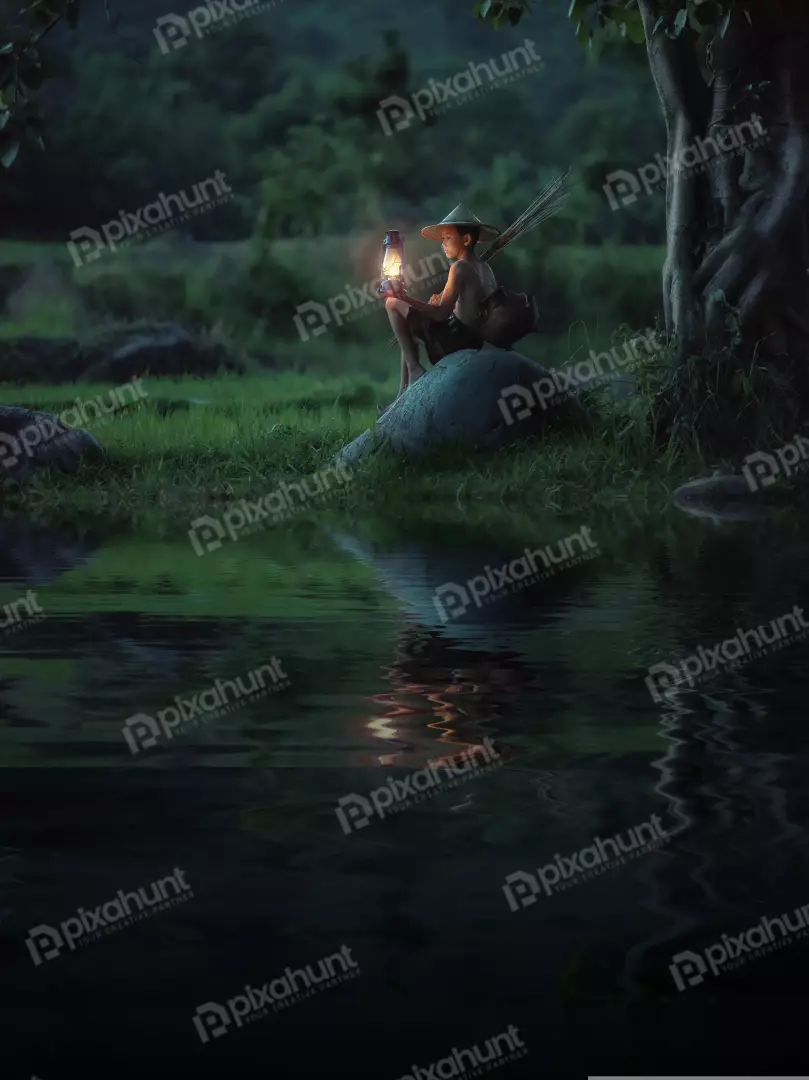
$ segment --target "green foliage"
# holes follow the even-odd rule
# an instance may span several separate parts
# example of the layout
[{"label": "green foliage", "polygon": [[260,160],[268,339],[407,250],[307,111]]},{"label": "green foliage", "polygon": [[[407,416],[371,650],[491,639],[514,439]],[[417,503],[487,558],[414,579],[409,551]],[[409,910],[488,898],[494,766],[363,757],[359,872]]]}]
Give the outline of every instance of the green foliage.
[{"label": "green foliage", "polygon": [[53,72],[44,61],[39,47],[42,40],[62,19],[73,29],[77,24],[79,12],[79,0],[22,0],[22,6],[18,11],[18,21],[6,28],[4,35],[8,40],[0,40],[0,164],[7,169],[14,164],[21,146],[25,142],[44,148],[42,119],[31,98]]},{"label": "green foliage", "polygon": [[[382,232],[395,221],[405,227],[464,198],[503,227],[526,207],[542,177],[562,171],[576,156],[589,171],[589,193],[577,192],[577,213],[547,226],[558,242],[649,240],[662,225],[663,200],[653,200],[618,215],[609,212],[601,186],[612,161],[649,160],[659,145],[659,123],[653,98],[635,93],[634,78],[612,63],[585,72],[562,18],[542,12],[542,56],[554,76],[536,70],[436,114],[432,113],[387,137],[379,121],[380,103],[391,97],[403,98],[461,69],[458,57],[480,57],[480,44],[458,45],[446,36],[409,55],[392,30],[358,57],[322,64],[306,53],[304,32],[294,25],[285,29],[285,49],[276,38],[273,25],[256,20],[232,25],[197,46],[164,55],[154,48],[137,61],[86,31],[61,55],[60,92],[41,95],[48,112],[49,156],[26,157],[5,183],[16,229],[36,230],[35,237],[63,236],[81,223],[97,229],[124,209],[132,211],[153,201],[156,191],[178,192],[221,169],[235,194],[231,202],[179,226],[199,240],[337,235],[359,228]],[[333,48],[341,25],[325,20],[319,36]],[[517,43],[509,29],[497,38],[505,53]],[[598,104],[598,114],[586,115],[589,102]],[[52,161],[59,161],[58,191]],[[526,136],[541,130],[541,139]]]},{"label": "green foliage", "polygon": [[[43,147],[43,121],[31,98],[55,72],[43,59],[39,43],[61,22],[74,29],[79,19],[80,0],[20,0],[17,17],[0,40],[0,163],[8,169],[14,162],[24,140]],[[173,92],[180,99],[192,84],[204,98],[215,94],[227,109],[246,109],[256,101],[252,86],[263,79],[274,94],[283,90],[284,82],[278,49],[252,27],[229,28],[211,63],[198,66],[189,55],[172,56],[171,63],[179,78]],[[406,94],[410,74],[409,61],[395,34],[389,31],[386,37],[388,53],[384,64],[376,66],[366,57],[355,58],[342,75],[355,81],[354,89],[341,88],[332,100],[340,116],[358,117],[370,125],[381,99],[392,94]],[[637,0],[570,0],[568,12],[576,40],[592,48],[599,37],[642,45],[646,38]],[[678,37],[690,26],[708,55],[716,37],[724,37],[735,14],[753,23],[753,0],[672,0],[652,30]],[[532,9],[531,0],[474,0],[473,16],[497,29],[516,27]],[[138,110],[120,109],[119,118]]]},{"label": "green foliage", "polygon": [[[180,244],[164,239],[77,270],[65,265],[61,288],[49,278],[40,294],[30,286],[25,313],[0,324],[0,337],[13,338],[28,334],[82,338],[89,327],[109,321],[176,321],[189,330],[221,341],[232,355],[248,357],[275,369],[290,366],[322,371],[360,369],[380,375],[395,368],[397,354],[384,346],[390,330],[381,303],[366,302],[350,321],[326,326],[328,332],[301,342],[294,318],[297,306],[309,299],[323,304],[345,290],[347,282],[359,283],[350,237],[274,242],[259,237],[241,244]],[[600,347],[621,322],[650,326],[660,308],[659,285],[664,248],[638,245],[556,243],[570,229],[571,222],[551,221],[496,257],[496,275],[507,287],[536,294],[541,315],[540,333],[524,340],[519,349],[542,364],[559,355],[558,342],[567,343],[571,325],[586,327],[593,344]],[[9,274],[17,281],[32,281],[32,267],[53,258],[49,248],[10,246]],[[412,249],[413,264],[433,247],[424,240]],[[535,188],[529,186],[513,194],[518,201]],[[0,270],[6,250],[0,244]]]},{"label": "green foliage", "polygon": [[633,370],[642,400],[646,403],[656,445],[676,444],[693,448],[702,453],[722,454],[737,458],[745,452],[793,441],[795,432],[801,429],[809,394],[805,378],[797,370],[782,370],[773,363],[766,363],[756,354],[741,368],[731,329],[725,347],[715,347],[707,355],[691,355],[683,362],[678,361],[674,349],[670,348],[660,357],[643,357]]},{"label": "green foliage", "polygon": [[[664,32],[671,38],[680,37],[688,25],[702,40],[702,44],[710,50],[716,37],[724,38],[734,15],[743,16],[753,25],[753,0],[668,0],[667,9],[656,21],[651,33]],[[600,35],[608,41],[622,38],[633,44],[645,44],[646,35],[637,0],[569,0],[568,17],[575,26],[575,38],[581,44],[593,48]],[[531,11],[531,0],[476,0],[473,11],[476,17],[491,24],[496,30],[505,25],[517,25],[525,14]]]}]

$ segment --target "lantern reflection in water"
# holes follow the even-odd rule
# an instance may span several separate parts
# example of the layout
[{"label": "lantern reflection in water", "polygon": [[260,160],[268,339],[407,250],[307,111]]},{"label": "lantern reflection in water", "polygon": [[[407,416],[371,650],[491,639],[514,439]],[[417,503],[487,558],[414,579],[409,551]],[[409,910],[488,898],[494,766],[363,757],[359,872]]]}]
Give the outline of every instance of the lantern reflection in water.
[{"label": "lantern reflection in water", "polygon": [[[457,758],[462,752],[480,746],[485,735],[495,736],[497,728],[493,725],[505,711],[499,699],[523,688],[531,678],[530,672],[512,658],[454,650],[442,636],[416,625],[408,625],[399,633],[396,658],[385,673],[393,686],[391,691],[369,696],[373,706],[372,717],[365,719],[366,731],[387,743],[386,751],[378,755],[378,764],[387,766],[408,764],[417,769],[445,757]],[[498,750],[512,756],[498,738]]]}]

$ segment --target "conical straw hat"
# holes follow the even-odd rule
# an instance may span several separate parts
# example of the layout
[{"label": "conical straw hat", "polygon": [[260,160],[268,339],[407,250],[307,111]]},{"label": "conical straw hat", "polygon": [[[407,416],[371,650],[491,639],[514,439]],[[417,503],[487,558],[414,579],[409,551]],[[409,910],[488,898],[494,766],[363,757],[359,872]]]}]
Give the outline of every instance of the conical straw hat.
[{"label": "conical straw hat", "polygon": [[440,241],[443,227],[448,226],[460,227],[464,226],[480,228],[480,240],[493,240],[500,235],[500,231],[494,227],[481,222],[479,218],[466,208],[463,204],[459,204],[445,219],[437,224],[422,229],[421,233],[425,238]]}]

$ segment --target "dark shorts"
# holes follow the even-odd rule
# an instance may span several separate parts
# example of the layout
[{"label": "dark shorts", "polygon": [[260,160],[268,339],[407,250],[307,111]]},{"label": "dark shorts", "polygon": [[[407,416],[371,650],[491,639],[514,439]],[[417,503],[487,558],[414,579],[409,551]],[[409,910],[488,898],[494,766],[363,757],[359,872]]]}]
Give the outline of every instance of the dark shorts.
[{"label": "dark shorts", "polygon": [[408,312],[406,323],[416,339],[424,343],[429,360],[434,365],[450,353],[465,349],[479,349],[483,344],[483,338],[452,315],[447,321],[439,322],[430,320],[422,313],[412,308]]}]

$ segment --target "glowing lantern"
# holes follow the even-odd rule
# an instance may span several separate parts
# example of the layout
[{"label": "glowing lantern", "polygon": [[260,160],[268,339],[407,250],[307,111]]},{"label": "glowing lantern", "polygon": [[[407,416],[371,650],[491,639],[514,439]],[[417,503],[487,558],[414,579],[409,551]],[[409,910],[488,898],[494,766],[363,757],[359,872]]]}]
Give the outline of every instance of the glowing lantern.
[{"label": "glowing lantern", "polygon": [[382,279],[378,290],[379,294],[396,296],[401,294],[404,289],[403,273],[404,259],[404,250],[403,239],[398,231],[387,231],[382,247],[383,252],[381,273]]}]

